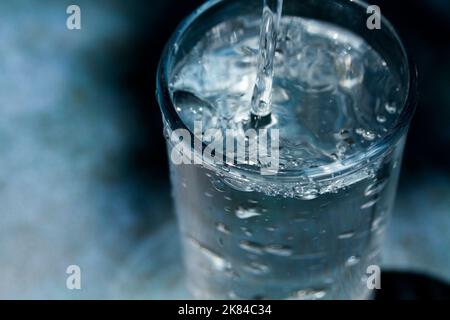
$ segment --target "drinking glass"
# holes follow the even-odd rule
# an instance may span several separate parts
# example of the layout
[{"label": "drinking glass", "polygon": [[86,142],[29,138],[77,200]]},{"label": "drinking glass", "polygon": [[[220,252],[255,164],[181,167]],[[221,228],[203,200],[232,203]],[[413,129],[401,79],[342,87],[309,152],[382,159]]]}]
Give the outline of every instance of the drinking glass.
[{"label": "drinking glass", "polygon": [[[284,0],[283,16],[296,16],[324,21],[339,26],[360,36],[382,57],[398,77],[400,90],[393,93],[401,103],[398,107],[398,116],[383,138],[345,160],[339,168],[331,172],[320,165],[287,172],[280,170],[277,174],[264,176],[244,166],[228,166],[212,164],[170,164],[173,195],[181,237],[188,287],[196,298],[207,299],[366,299],[371,297],[376,283],[368,284],[380,263],[380,250],[385,227],[393,207],[403,150],[408,129],[415,107],[416,73],[395,30],[385,18],[381,17],[381,29],[367,28],[368,4],[354,0]],[[191,130],[179,115],[173,101],[169,84],[177,66],[209,29],[233,17],[261,14],[262,0],[214,0],[207,2],[182,22],[169,41],[162,55],[157,76],[157,98],[161,109],[169,155],[173,147],[171,133],[178,129]],[[311,185],[317,186],[319,191],[307,197],[293,197],[261,192],[263,188],[288,186],[293,184],[306,188]]]}]

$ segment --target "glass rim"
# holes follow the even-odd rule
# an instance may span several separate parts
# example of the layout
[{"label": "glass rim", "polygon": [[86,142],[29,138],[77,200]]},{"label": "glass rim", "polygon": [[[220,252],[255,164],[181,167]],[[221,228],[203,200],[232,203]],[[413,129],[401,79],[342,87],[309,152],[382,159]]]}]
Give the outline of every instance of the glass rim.
[{"label": "glass rim", "polygon": [[[381,14],[381,20],[382,26],[388,28],[389,33],[393,35],[400,48],[408,70],[408,81],[405,82],[407,86],[401,111],[395,123],[381,139],[368,146],[366,150],[351,155],[340,162],[346,162],[330,172],[331,171],[323,169],[336,163],[316,166],[312,168],[308,167],[292,170],[284,170],[280,168],[277,174],[273,175],[263,175],[262,177],[266,179],[274,178],[278,179],[282,177],[295,179],[306,176],[317,179],[325,178],[331,174],[335,177],[361,169],[361,163],[374,158],[385,150],[384,146],[390,146],[396,143],[407,131],[417,105],[418,87],[418,75],[417,68],[395,29],[385,16]],[[176,52],[175,46],[183,36],[190,25],[199,17],[205,13],[211,8],[228,0],[208,0],[189,15],[180,23],[166,44],[161,56],[157,69],[156,90],[157,100],[164,118],[168,121],[170,126],[189,131],[195,139],[197,139],[190,129],[184,123],[177,112],[173,102],[169,88],[169,77],[168,72],[170,63]],[[230,170],[240,173],[261,176],[259,169],[227,164],[227,170],[222,170],[230,175]],[[339,0],[339,1],[358,6],[366,12],[367,8],[369,4],[361,0]],[[217,170],[224,169],[215,164],[209,164],[208,167],[212,166]],[[201,142],[204,148],[206,146]]]}]

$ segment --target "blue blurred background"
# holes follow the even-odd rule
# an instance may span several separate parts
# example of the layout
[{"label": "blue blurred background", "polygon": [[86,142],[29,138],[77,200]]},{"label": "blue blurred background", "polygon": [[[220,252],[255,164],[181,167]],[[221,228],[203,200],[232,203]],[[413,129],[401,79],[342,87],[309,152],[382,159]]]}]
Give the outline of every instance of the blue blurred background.
[{"label": "blue blurred background", "polygon": [[[84,298],[144,298],[169,299],[189,297],[183,283],[177,231],[173,216],[167,163],[159,109],[155,99],[155,73],[160,54],[165,43],[179,22],[203,1],[193,0],[141,0],[76,0],[2,0],[0,7],[0,299],[47,298],[75,299]],[[446,0],[407,0],[401,1],[374,1],[399,31],[420,72],[420,103],[408,139],[395,211],[388,232],[384,257],[381,298],[450,298],[450,126],[450,2]],[[74,263],[82,269],[82,290],[67,290],[66,285],[66,268]],[[69,31],[66,27],[66,9],[72,3],[81,7],[82,29]]]}]

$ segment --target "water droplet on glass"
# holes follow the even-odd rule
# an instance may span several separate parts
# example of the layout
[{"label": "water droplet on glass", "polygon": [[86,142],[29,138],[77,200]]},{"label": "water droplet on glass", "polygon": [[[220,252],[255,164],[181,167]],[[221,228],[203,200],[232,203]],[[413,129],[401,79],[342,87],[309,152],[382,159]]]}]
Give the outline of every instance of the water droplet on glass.
[{"label": "water droplet on glass", "polygon": [[378,201],[378,199],[374,199],[372,200],[371,200],[365,203],[361,206],[361,209],[364,209],[362,210],[367,209],[373,207]]},{"label": "water droplet on glass", "polygon": [[392,102],[393,103],[386,103],[385,106],[386,111],[390,114],[395,114],[397,112],[397,108],[396,104]]},{"label": "water droplet on glass", "polygon": [[247,237],[251,237],[253,235],[249,228],[245,227],[241,227],[241,229]]},{"label": "water droplet on glass", "polygon": [[347,267],[351,267],[356,265],[360,262],[360,258],[356,256],[350,256],[347,260],[345,264]]},{"label": "water droplet on glass", "polygon": [[372,196],[377,194],[384,190],[384,189],[387,184],[387,180],[380,180],[368,186],[364,192],[365,196]]},{"label": "water droplet on glass", "polygon": [[383,225],[383,218],[381,217],[377,217],[372,221],[371,230],[373,232],[378,231],[378,230],[382,229]]},{"label": "water droplet on glass", "polygon": [[393,169],[397,168],[397,167],[399,163],[398,159],[397,161],[396,159],[393,164]]},{"label": "water droplet on glass", "polygon": [[238,207],[238,208],[235,213],[236,213],[236,216],[241,219],[246,219],[257,216],[260,216],[261,214],[259,211],[254,208],[248,208]]},{"label": "water droplet on glass", "polygon": [[258,254],[262,254],[263,252],[263,246],[257,243],[249,241],[244,241],[246,240],[239,242],[239,247],[244,250],[251,253]]},{"label": "water droplet on glass", "polygon": [[217,230],[225,234],[229,234],[230,232],[230,228],[229,230],[228,226],[221,222],[217,222],[216,225]]},{"label": "water droplet on glass", "polygon": [[292,250],[290,247],[282,245],[269,245],[264,248],[264,251],[270,254],[276,255],[279,256],[291,256],[292,254]]},{"label": "water droplet on glass", "polygon": [[224,271],[231,268],[231,263],[223,258],[222,256],[203,245],[196,240],[190,237],[187,238],[190,239],[192,244],[196,247],[203,253],[205,257],[207,257],[211,264],[216,270],[220,271]]},{"label": "water droplet on glass", "polygon": [[348,231],[350,232],[346,232],[338,235],[338,239],[342,240],[343,239],[350,239],[354,237],[355,233],[352,231]]},{"label": "water droplet on glass", "polygon": [[246,271],[256,275],[262,275],[268,273],[270,269],[269,267],[263,264],[256,262],[251,262],[249,265],[245,266],[244,265],[244,270],[246,270]]}]

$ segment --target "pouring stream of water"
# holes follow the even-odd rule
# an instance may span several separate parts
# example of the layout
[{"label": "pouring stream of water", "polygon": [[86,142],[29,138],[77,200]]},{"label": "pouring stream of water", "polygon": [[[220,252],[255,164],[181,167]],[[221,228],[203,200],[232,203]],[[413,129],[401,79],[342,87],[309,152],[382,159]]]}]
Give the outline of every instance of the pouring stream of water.
[{"label": "pouring stream of water", "polygon": [[260,33],[259,45],[258,68],[256,82],[253,91],[251,103],[251,112],[252,120],[256,127],[270,121],[272,106],[273,63],[277,42],[278,30],[282,12],[283,0],[264,0],[264,4],[262,18]]}]

